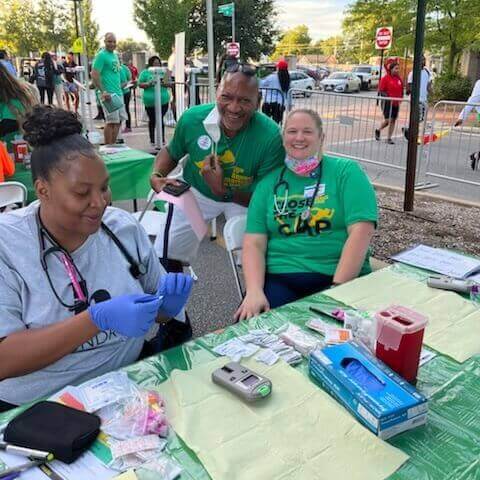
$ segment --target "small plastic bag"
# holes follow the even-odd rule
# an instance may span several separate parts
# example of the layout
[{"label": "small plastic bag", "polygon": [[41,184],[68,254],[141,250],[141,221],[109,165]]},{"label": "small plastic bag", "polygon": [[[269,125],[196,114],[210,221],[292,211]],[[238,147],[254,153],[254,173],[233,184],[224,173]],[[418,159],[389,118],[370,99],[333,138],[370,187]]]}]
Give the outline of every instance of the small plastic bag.
[{"label": "small plastic bag", "polygon": [[136,472],[139,479],[142,480],[173,480],[181,474],[182,470],[178,463],[165,454],[164,454],[146,463]]},{"label": "small plastic bag", "polygon": [[143,435],[154,434],[167,438],[168,432],[168,424],[165,412],[165,408],[163,399],[157,392],[139,389],[135,384],[132,388],[131,395],[103,408],[97,412],[102,421],[102,430],[107,434],[121,440]]},{"label": "small plastic bag", "polygon": [[322,344],[321,340],[306,332],[298,326],[290,323],[287,323],[276,332],[285,343],[292,346],[300,353],[305,356],[308,356],[311,351]]}]

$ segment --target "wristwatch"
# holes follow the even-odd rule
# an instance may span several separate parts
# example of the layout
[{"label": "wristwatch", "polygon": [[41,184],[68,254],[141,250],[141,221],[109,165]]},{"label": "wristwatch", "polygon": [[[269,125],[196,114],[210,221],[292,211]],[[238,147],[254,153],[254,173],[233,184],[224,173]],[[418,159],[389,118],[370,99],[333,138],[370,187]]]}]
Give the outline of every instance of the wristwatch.
[{"label": "wristwatch", "polygon": [[222,201],[225,202],[231,202],[233,199],[233,191],[231,187],[226,187],[225,192],[222,197]]},{"label": "wristwatch", "polygon": [[165,174],[164,176],[161,172],[157,171],[155,171],[150,175],[153,176],[160,178],[165,178]]}]

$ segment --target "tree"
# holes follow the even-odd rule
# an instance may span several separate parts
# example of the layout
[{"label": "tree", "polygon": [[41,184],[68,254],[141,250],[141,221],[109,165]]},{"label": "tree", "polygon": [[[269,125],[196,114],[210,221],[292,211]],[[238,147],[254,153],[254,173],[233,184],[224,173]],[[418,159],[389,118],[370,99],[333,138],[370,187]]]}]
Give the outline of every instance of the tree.
[{"label": "tree", "polygon": [[[413,0],[356,0],[347,9],[343,24],[343,29],[345,36],[355,41],[356,57],[366,57],[376,54],[374,46],[375,29],[382,26],[393,26],[394,37],[393,46],[389,51],[389,55],[403,55],[406,49],[413,50],[413,43],[417,2]],[[473,49],[480,49],[480,36],[479,32],[480,18],[480,2],[476,0],[430,0],[427,4],[426,26],[425,33],[425,48],[444,54],[446,59],[447,72],[454,74],[458,72],[462,51]]]},{"label": "tree", "polygon": [[458,73],[460,63],[461,55],[464,50],[471,50],[479,49],[480,2],[477,0],[433,0],[429,5],[429,13],[427,19],[427,34],[426,41],[427,45],[440,51],[446,46],[446,59],[447,73],[454,74]]},{"label": "tree", "polygon": [[125,63],[131,60],[134,52],[139,52],[146,51],[150,48],[146,43],[142,42],[138,42],[130,38],[125,39],[117,41],[117,49],[122,55],[122,59]]},{"label": "tree", "polygon": [[37,12],[37,20],[36,24],[40,35],[40,43],[43,50],[56,51],[59,47],[70,48],[70,38],[72,25],[71,16],[67,5],[63,2],[56,0],[40,0]]},{"label": "tree", "polygon": [[[241,44],[241,56],[245,59],[259,59],[262,54],[270,54],[274,47],[274,42],[278,35],[278,31],[275,26],[276,10],[274,0],[235,0],[236,41]],[[204,0],[198,0],[189,15],[188,26],[190,34],[187,38],[188,51],[193,51],[196,47],[207,51],[206,5]],[[214,27],[215,53],[220,54],[224,52],[225,44],[231,40],[231,18],[218,14],[218,4],[229,3],[223,0],[220,2],[213,0],[214,16]]]},{"label": "tree", "polygon": [[388,51],[388,55],[404,55],[406,48],[413,48],[413,29],[416,12],[416,0],[357,0],[347,8],[343,23],[343,29],[345,40],[350,47],[350,55],[358,61],[367,61],[369,57],[378,55],[379,51],[375,47],[375,39],[376,29],[383,26],[392,26],[394,35],[393,47]]},{"label": "tree", "polygon": [[308,51],[311,47],[311,38],[308,31],[308,27],[305,25],[300,25],[284,32],[276,46],[275,50],[272,56],[274,58],[278,58],[287,55],[298,55],[308,53]]},{"label": "tree", "polygon": [[12,54],[20,56],[28,56],[30,52],[37,51],[41,49],[41,39],[39,33],[34,5],[32,0],[0,0],[0,41]]},{"label": "tree", "polygon": [[134,19],[140,29],[145,31],[148,36],[151,40],[157,52],[163,57],[168,57],[174,44],[175,34],[187,30],[187,20],[195,0],[134,0]]}]

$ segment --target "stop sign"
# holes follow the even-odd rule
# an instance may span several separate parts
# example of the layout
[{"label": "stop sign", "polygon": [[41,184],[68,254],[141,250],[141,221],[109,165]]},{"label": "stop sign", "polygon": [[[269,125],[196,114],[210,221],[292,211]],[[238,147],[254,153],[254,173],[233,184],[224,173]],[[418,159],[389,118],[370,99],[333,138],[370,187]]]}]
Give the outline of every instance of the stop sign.
[{"label": "stop sign", "polygon": [[240,44],[237,42],[232,42],[227,44],[226,52],[228,56],[236,58],[240,58]]},{"label": "stop sign", "polygon": [[392,43],[393,35],[393,27],[382,27],[377,29],[376,34],[376,48],[381,50],[390,48]]}]

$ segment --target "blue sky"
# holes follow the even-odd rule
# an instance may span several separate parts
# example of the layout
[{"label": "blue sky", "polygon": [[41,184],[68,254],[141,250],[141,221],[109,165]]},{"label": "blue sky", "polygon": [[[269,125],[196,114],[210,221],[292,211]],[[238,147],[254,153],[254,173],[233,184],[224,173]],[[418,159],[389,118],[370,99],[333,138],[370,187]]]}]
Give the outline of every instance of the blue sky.
[{"label": "blue sky", "polygon": [[[276,0],[279,14],[279,23],[282,28],[289,28],[301,24],[306,24],[309,28],[311,36],[315,39],[326,38],[339,32],[344,8],[350,0]],[[112,0],[93,0],[94,15],[100,26],[100,33],[103,34],[112,30],[117,33],[118,39],[132,37],[137,40],[146,40],[145,34],[137,28],[132,18],[133,0],[115,0],[115,19],[112,23]]]}]

